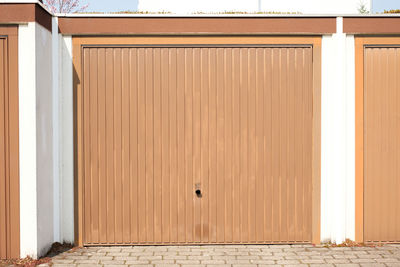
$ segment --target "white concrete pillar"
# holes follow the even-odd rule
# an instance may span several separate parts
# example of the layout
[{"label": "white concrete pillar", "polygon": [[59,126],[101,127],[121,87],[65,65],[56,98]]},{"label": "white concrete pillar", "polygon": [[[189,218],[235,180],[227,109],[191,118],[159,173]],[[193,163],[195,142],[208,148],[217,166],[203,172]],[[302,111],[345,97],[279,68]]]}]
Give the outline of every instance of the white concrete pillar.
[{"label": "white concrete pillar", "polygon": [[60,136],[60,128],[59,124],[60,120],[59,111],[59,104],[60,100],[59,93],[59,53],[58,22],[58,18],[53,16],[52,21],[52,80],[53,104],[52,108],[53,112],[52,116],[53,122],[53,208],[54,238],[54,242],[61,242],[60,229],[60,211],[61,207],[60,200],[60,191],[61,193],[60,184],[60,148],[59,144]]},{"label": "white concrete pillar", "polygon": [[36,27],[34,22],[19,26],[18,46],[19,84],[19,127],[20,181],[20,251],[21,257],[30,256],[37,258],[37,177],[36,130],[36,54],[35,33]]},{"label": "white concrete pillar", "polygon": [[321,241],[330,241],[336,243],[341,243],[347,238],[354,240],[355,224],[354,220],[355,192],[354,185],[355,179],[355,67],[354,36],[343,34],[343,17],[337,17],[337,34],[323,36],[322,43],[322,71],[321,112],[321,215]]},{"label": "white concrete pillar", "polygon": [[60,120],[59,128],[60,136],[59,144],[60,154],[60,175],[61,201],[60,222],[61,220],[61,241],[73,243],[74,241],[74,151],[73,128],[73,74],[72,51],[72,37],[59,35],[59,58],[60,66],[59,77],[60,99],[59,97],[60,112],[59,116]]}]

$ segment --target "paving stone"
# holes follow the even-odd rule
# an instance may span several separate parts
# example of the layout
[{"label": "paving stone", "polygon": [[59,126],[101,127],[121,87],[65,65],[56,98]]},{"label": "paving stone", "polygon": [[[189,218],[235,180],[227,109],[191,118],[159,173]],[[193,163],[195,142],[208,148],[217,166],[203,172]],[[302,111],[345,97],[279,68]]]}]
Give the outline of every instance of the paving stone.
[{"label": "paving stone", "polygon": [[286,265],[293,264],[293,265],[296,264],[300,264],[300,261],[298,260],[278,260],[277,263],[278,264]]},{"label": "paving stone", "polygon": [[226,263],[229,264],[250,264],[250,260],[243,260],[237,259],[235,260],[226,260]]},{"label": "paving stone", "polygon": [[[357,258],[357,255],[345,254],[342,254],[338,255],[332,255],[333,258],[338,259],[353,259]],[[365,255],[362,256],[371,256],[367,254]]]},{"label": "paving stone", "polygon": [[107,253],[106,256],[111,256],[115,257],[122,256],[129,256],[133,253],[125,252],[110,252],[112,253]]},{"label": "paving stone", "polygon": [[121,261],[113,260],[109,261],[111,260],[106,260],[104,261],[100,261],[101,264],[108,265],[122,265],[126,263],[126,261]]},{"label": "paving stone", "polygon": [[176,255],[170,255],[166,256],[163,256],[163,259],[169,259],[182,260],[186,260],[188,256]]},{"label": "paving stone", "polygon": [[[217,256],[211,256],[211,258],[211,259],[216,260],[233,260],[237,258],[237,256],[225,255],[219,255]],[[210,256],[200,256],[203,257],[210,257]],[[206,258],[202,258],[200,259],[207,260]],[[189,260],[189,255],[188,258]]]},{"label": "paving stone", "polygon": [[99,260],[87,259],[83,260],[75,260],[75,263],[78,264],[99,264],[100,262]]},{"label": "paving stone", "polygon": [[128,254],[131,256],[150,256],[154,255],[154,252],[147,252],[143,251],[145,252],[132,252]]},{"label": "paving stone", "polygon": [[341,264],[346,264],[351,262],[347,259],[326,259],[324,260],[328,263]]},{"label": "paving stone", "polygon": [[175,260],[155,260],[150,262],[153,264],[159,265],[162,264],[174,264],[175,262]]},{"label": "paving stone", "polygon": [[201,251],[185,251],[181,252],[177,252],[177,255],[190,256],[199,256],[203,254],[205,252]]},{"label": "paving stone", "polygon": [[156,256],[152,255],[153,256],[139,256],[138,259],[141,260],[151,260],[149,261],[156,260],[160,260],[164,257],[160,256]]},{"label": "paving stone", "polygon": [[144,260],[136,260],[132,261],[127,261],[126,260],[125,265],[143,265],[150,264],[150,261]]},{"label": "paving stone", "polygon": [[377,262],[373,259],[367,258],[360,258],[356,259],[351,259],[349,260],[353,263],[373,263]]},{"label": "paving stone", "polygon": [[325,260],[317,259],[304,259],[306,260],[301,260],[301,263],[308,264],[322,264],[326,263]]},{"label": "paving stone", "polygon": [[200,261],[198,260],[177,260],[176,263],[178,264],[185,265],[189,265],[200,264]]},{"label": "paving stone", "polygon": [[213,260],[201,260],[201,264],[205,265],[216,264],[221,264],[221,265],[226,263],[225,260],[219,259],[220,260],[215,259]]},{"label": "paving stone", "polygon": [[[197,256],[190,256],[192,255],[186,257],[188,258],[186,259],[191,260],[210,260],[216,256],[210,257],[212,256],[203,256],[205,255]],[[217,256],[216,260],[217,259],[225,259],[225,257],[233,257],[231,256]]]},{"label": "paving stone", "polygon": [[271,260],[251,260],[249,261],[253,264],[256,264],[261,265],[259,264],[266,265],[271,265],[275,263],[275,261]]},{"label": "paving stone", "polygon": [[304,260],[312,258],[310,256],[296,255],[294,256],[285,256],[284,258],[288,260]]},{"label": "paving stone", "polygon": [[[272,255],[272,252],[262,252],[264,251],[256,252],[252,252],[250,253],[246,251],[236,251],[232,252],[227,252],[224,254],[228,255],[237,256],[254,255]],[[258,254],[253,254],[256,253]],[[268,254],[263,254],[266,253]]]},{"label": "paving stone", "polygon": [[72,260],[66,259],[53,259],[52,262],[54,264],[71,264],[75,261],[71,259]]},{"label": "paving stone", "polygon": [[102,252],[122,252],[120,251],[124,248],[120,247],[109,247],[105,248],[101,248],[97,251]]},{"label": "paving stone", "polygon": [[243,256],[237,256],[238,259],[253,260],[260,259],[261,257],[262,256],[250,255],[247,255]]},{"label": "paving stone", "polygon": [[[118,261],[122,260],[125,261],[136,260],[139,258],[136,256],[118,256],[116,257],[111,257],[111,261],[112,260],[116,260]],[[110,260],[110,259],[102,259],[105,260]]]}]

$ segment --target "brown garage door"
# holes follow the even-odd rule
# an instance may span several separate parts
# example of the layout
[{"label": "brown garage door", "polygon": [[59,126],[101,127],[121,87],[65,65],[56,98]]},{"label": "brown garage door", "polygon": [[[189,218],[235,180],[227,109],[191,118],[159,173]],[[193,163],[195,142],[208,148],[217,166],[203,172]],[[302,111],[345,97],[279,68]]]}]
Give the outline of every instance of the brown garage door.
[{"label": "brown garage door", "polygon": [[392,47],[366,47],[365,54],[364,76],[365,81],[364,92],[364,238],[366,242],[400,242],[400,166],[399,162],[400,154],[400,48]]},{"label": "brown garage door", "polygon": [[312,46],[282,47],[156,47],[83,47],[83,53],[83,215],[83,244],[104,244],[239,243],[278,243],[311,242],[312,174],[312,97],[313,79]]},{"label": "brown garage door", "polygon": [[19,258],[19,176],[18,153],[18,110],[17,71],[17,53],[16,49],[17,45],[17,27],[0,27],[0,259],[15,258]]}]

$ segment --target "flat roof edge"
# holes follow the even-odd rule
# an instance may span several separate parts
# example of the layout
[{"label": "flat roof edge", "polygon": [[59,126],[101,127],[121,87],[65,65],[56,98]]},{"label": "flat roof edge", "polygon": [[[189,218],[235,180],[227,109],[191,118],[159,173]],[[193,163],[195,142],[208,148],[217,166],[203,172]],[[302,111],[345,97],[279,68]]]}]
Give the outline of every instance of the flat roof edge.
[{"label": "flat roof edge", "polygon": [[81,18],[120,18],[162,18],[325,18],[348,17],[369,18],[378,17],[376,18],[393,17],[400,17],[400,14],[115,14],[111,13],[91,14],[84,13],[76,14],[62,14],[58,13],[54,15],[61,18],[63,17],[72,18],[76,17]]}]

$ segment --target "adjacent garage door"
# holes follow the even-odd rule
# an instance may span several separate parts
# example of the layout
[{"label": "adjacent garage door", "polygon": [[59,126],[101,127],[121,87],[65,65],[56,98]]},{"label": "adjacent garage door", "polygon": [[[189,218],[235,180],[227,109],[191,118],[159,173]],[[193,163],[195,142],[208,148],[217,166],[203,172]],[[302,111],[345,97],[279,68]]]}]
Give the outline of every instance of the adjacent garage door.
[{"label": "adjacent garage door", "polygon": [[400,144],[400,47],[366,47],[365,51],[364,76],[364,132],[364,241],[369,242],[400,242]]},{"label": "adjacent garage door", "polygon": [[19,191],[18,136],[18,104],[17,69],[17,27],[0,27],[0,259],[19,258]]},{"label": "adjacent garage door", "polygon": [[312,187],[313,65],[312,46],[203,46],[167,46],[116,47],[87,46],[82,48],[82,134],[82,213],[83,245],[108,244],[262,243],[310,243],[312,235]]}]

